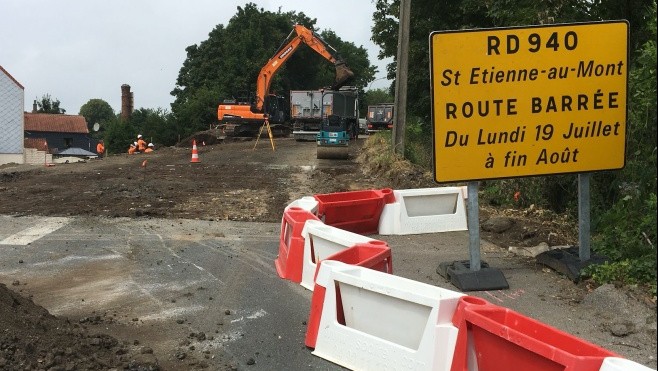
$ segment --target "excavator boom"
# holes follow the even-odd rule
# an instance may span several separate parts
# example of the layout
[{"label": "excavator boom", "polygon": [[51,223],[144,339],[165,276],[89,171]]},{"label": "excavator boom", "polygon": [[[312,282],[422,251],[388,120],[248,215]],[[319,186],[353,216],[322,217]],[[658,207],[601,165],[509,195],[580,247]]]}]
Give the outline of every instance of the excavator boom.
[{"label": "excavator boom", "polygon": [[346,65],[344,61],[339,57],[335,49],[325,42],[321,37],[302,25],[296,24],[287,38],[288,42],[280,48],[274,55],[262,68],[258,76],[256,91],[256,111],[262,111],[265,97],[269,92],[273,76],[292,55],[302,43],[308,46],[334,65],[336,69],[336,76],[332,89],[337,90],[351,80],[354,74]]}]

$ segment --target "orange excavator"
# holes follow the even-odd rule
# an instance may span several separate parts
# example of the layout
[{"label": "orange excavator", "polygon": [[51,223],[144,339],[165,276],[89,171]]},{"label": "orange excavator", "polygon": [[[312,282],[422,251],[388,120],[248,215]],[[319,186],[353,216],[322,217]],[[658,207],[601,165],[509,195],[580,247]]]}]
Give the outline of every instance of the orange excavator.
[{"label": "orange excavator", "polygon": [[266,119],[268,119],[271,126],[284,123],[287,119],[285,112],[288,106],[283,98],[270,93],[270,88],[273,76],[298,48],[301,44],[305,44],[334,65],[336,70],[335,80],[331,88],[333,90],[338,90],[352,79],[354,75],[337,53],[335,49],[323,40],[314,32],[301,25],[297,24],[276,52],[260,70],[257,80],[255,97],[244,97],[225,101],[218,106],[218,121],[223,125],[226,136],[257,136]]}]

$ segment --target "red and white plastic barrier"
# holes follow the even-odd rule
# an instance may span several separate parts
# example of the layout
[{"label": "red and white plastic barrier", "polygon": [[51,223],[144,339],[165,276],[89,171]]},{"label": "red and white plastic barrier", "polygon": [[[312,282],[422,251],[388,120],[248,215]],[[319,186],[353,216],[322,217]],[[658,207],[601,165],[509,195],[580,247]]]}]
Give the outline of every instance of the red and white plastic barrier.
[{"label": "red and white plastic barrier", "polygon": [[392,253],[386,242],[372,239],[360,234],[406,234],[431,233],[467,229],[464,200],[467,196],[465,186],[426,189],[354,191],[305,197],[294,201],[285,208],[282,220],[279,253],[275,263],[279,276],[297,283],[313,291],[305,345],[314,349],[313,354],[345,367],[362,370],[402,370],[501,371],[505,370],[564,371],[645,371],[653,369],[617,356],[612,352],[508,309],[494,305],[483,299],[392,275]]},{"label": "red and white plastic barrier", "polygon": [[314,290],[314,280],[318,263],[328,257],[353,246],[360,243],[367,243],[375,240],[370,238],[334,227],[325,224],[318,220],[313,220],[306,223],[301,231],[301,235],[304,241],[302,262],[301,285],[310,290]]},{"label": "red and white plastic barrier", "polygon": [[275,265],[278,275],[282,278],[290,280],[300,284],[302,277],[302,267],[304,251],[304,240],[302,233],[305,223],[309,220],[319,221],[316,215],[310,211],[296,206],[293,206],[285,209],[282,217],[278,256],[275,260]]},{"label": "red and white plastic barrier", "polygon": [[301,198],[293,201],[285,207],[284,211],[292,207],[297,207],[311,212],[312,213],[317,215],[319,203],[313,196],[305,196]]},{"label": "red and white plastic barrier", "polygon": [[400,277],[361,267],[330,260],[321,262],[313,295],[305,344],[314,349],[313,354],[350,369],[366,370],[399,369],[428,370],[449,370],[457,336],[457,328],[450,323],[458,301],[464,294]]},{"label": "red and white plastic barrier", "polygon": [[374,234],[378,233],[378,227],[380,218],[384,205],[395,201],[393,194],[393,190],[388,188],[379,190],[368,190],[341,192],[328,194],[320,194],[314,195],[315,199],[319,202],[319,206],[317,215],[325,224],[339,228],[348,231],[361,234]]},{"label": "red and white plastic barrier", "polygon": [[[390,274],[394,273],[393,272],[391,249],[386,242],[377,240],[372,240],[365,243],[359,243],[353,246],[329,256],[325,260],[337,261],[356,266],[363,267]],[[316,264],[316,276],[319,269],[319,264]]]},{"label": "red and white plastic barrier", "polygon": [[459,330],[451,368],[452,371],[482,370],[493,371],[519,370],[548,371],[599,371],[605,357],[618,357],[614,353],[533,319],[521,315],[509,309],[493,305],[483,299],[471,296],[460,297],[452,322]]},{"label": "red and white plastic barrier", "polygon": [[467,221],[465,207],[463,187],[441,187],[437,188],[429,188],[398,190],[393,191],[395,202],[385,205],[379,220],[378,231],[380,235],[402,235],[467,230]]},{"label": "red and white plastic barrier", "polygon": [[627,359],[615,357],[608,357],[603,360],[603,362],[599,371],[657,371],[655,370]]}]

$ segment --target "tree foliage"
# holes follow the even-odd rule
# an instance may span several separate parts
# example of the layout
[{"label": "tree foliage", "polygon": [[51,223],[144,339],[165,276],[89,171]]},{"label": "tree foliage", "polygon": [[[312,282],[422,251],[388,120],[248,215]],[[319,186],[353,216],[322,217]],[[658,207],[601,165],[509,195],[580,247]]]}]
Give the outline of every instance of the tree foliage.
[{"label": "tree foliage", "polygon": [[133,129],[129,122],[121,120],[116,116],[106,122],[106,128],[104,132],[104,139],[106,151],[113,154],[120,153],[126,153],[130,144],[134,142]]},{"label": "tree foliage", "polygon": [[179,141],[181,129],[178,127],[171,113],[163,109],[140,108],[132,112],[130,120],[125,121],[120,119],[116,116],[106,121],[103,139],[104,138],[107,150],[111,153],[123,153],[127,151],[130,144],[135,142],[137,134],[142,134],[144,138],[147,142],[152,142],[158,146],[169,146],[174,145]]},{"label": "tree foliage", "polygon": [[88,102],[81,106],[79,114],[83,116],[87,123],[89,131],[93,133],[93,127],[97,122],[103,128],[107,122],[115,117],[114,109],[105,101],[101,99],[90,99]]},{"label": "tree foliage", "polygon": [[[428,36],[432,31],[529,25],[626,19],[630,24],[629,102],[626,167],[620,171],[595,173],[592,180],[592,220],[595,243],[594,248],[610,256],[616,261],[595,271],[598,278],[606,279],[626,275],[627,281],[652,282],[655,290],[656,268],[656,125],[656,0],[553,0],[549,1],[517,0],[460,0],[456,1],[414,0],[411,4],[410,25],[407,118],[412,139],[422,132],[426,138],[431,136],[431,115],[430,89]],[[576,176],[570,175],[522,178],[487,182],[483,193],[491,195],[498,204],[511,202],[511,193],[522,188],[525,193],[523,203],[547,207],[557,211],[574,213],[577,202]],[[395,79],[400,0],[376,0],[376,11],[373,15],[372,40],[381,47],[380,57],[393,57],[394,61],[387,66],[388,79]]]},{"label": "tree foliage", "polygon": [[37,113],[63,114],[67,111],[60,107],[60,101],[57,99],[52,99],[50,94],[44,94],[41,99],[37,101]]},{"label": "tree foliage", "polygon": [[601,216],[597,221],[597,229],[601,231],[595,241],[595,248],[605,254],[614,258],[613,262],[592,269],[593,276],[601,281],[652,282],[655,294],[657,266],[656,262],[657,226],[657,204],[656,200],[657,178],[657,114],[656,67],[658,62],[656,50],[656,2],[647,10],[645,31],[649,38],[636,53],[637,57],[629,75],[629,90],[630,102],[626,164],[622,171],[606,173],[597,178],[597,210]]},{"label": "tree foliage", "polygon": [[[316,31],[316,20],[308,17],[302,12],[274,12],[266,11],[251,2],[242,7],[237,7],[237,12],[226,25],[219,24],[208,34],[208,39],[186,48],[187,56],[179,72],[175,87],[171,93],[175,98],[172,108],[172,112],[187,134],[206,128],[217,121],[217,106],[222,100],[244,95],[249,92],[254,92],[258,74],[261,68],[278,49],[290,33],[296,22]],[[286,96],[290,90],[309,90],[330,86],[335,78],[335,70],[332,64],[303,44],[272,79],[271,92]],[[366,49],[343,40],[331,30],[323,30],[318,34],[342,56],[355,74],[353,85],[362,88],[374,79],[375,69],[369,62]]]},{"label": "tree foliage", "polygon": [[[411,5],[409,40],[408,101],[407,110],[408,115],[416,117],[426,123],[425,131],[429,133],[431,96],[428,94],[430,83],[428,68],[430,62],[428,36],[433,31],[529,25],[549,23],[557,23],[625,19],[629,20],[631,31],[631,50],[636,50],[652,36],[647,29],[647,11],[651,7],[655,0],[557,0],[545,1],[523,0],[438,0],[414,0]],[[395,80],[397,50],[398,20],[400,9],[400,0],[377,0],[375,13],[373,15],[372,39],[381,49],[379,56],[383,58],[390,57],[394,59],[387,67],[387,78]]]},{"label": "tree foliage", "polygon": [[367,91],[364,95],[364,103],[367,107],[367,105],[371,105],[385,103],[393,103],[395,98],[384,89],[372,89]]}]

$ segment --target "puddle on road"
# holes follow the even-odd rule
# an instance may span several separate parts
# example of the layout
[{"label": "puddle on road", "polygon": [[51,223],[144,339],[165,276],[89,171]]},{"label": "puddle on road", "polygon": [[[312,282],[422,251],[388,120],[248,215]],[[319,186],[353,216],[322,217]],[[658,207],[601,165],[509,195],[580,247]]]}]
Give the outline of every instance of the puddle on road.
[{"label": "puddle on road", "polygon": [[[285,164],[269,164],[264,166],[266,169],[271,170],[286,170],[291,168],[295,166],[293,166]],[[302,170],[301,171],[305,172],[309,172],[315,170],[317,166],[315,165],[302,165],[297,167]],[[259,165],[263,163],[251,162],[250,165]]]},{"label": "puddle on road", "polygon": [[285,170],[290,168],[290,165],[282,164],[269,164],[265,166],[266,169],[273,170]]}]

